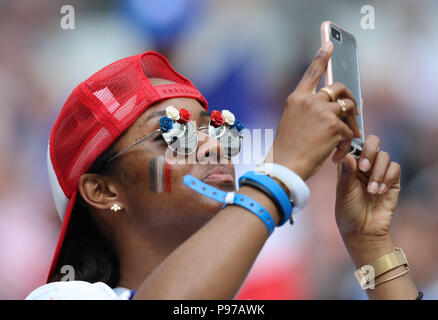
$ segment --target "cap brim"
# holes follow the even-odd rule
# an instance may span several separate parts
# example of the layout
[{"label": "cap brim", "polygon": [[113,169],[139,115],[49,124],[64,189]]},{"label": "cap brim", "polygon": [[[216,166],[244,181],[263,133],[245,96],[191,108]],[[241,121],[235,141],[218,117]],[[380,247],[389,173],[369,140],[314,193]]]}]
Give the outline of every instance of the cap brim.
[{"label": "cap brim", "polygon": [[55,251],[52,260],[48,275],[46,282],[49,282],[50,278],[52,277],[57,265],[62,248],[68,228],[71,216],[72,210],[73,210],[77,195],[78,191],[79,190],[75,190],[72,195],[70,199],[65,213],[57,243]]}]

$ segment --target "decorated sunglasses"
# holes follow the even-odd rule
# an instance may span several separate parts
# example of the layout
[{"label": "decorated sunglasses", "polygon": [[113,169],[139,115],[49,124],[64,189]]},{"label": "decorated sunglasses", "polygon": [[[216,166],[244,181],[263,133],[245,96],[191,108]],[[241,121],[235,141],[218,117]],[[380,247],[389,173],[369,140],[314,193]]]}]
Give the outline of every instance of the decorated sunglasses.
[{"label": "decorated sunglasses", "polygon": [[[198,148],[198,135],[194,124],[190,122],[191,116],[190,112],[183,108],[179,110],[171,106],[166,108],[166,114],[159,119],[160,128],[147,135],[127,148],[121,151],[108,160],[108,163],[133,148],[140,143],[149,140],[155,135],[160,134],[171,150],[183,155],[190,155]],[[211,119],[208,126],[199,127],[197,131],[205,132],[210,136],[216,138],[220,142],[224,149],[226,158],[230,158],[240,153],[242,144],[243,137],[240,133],[244,127],[229,110],[224,110],[221,112],[214,109],[211,113]]]}]

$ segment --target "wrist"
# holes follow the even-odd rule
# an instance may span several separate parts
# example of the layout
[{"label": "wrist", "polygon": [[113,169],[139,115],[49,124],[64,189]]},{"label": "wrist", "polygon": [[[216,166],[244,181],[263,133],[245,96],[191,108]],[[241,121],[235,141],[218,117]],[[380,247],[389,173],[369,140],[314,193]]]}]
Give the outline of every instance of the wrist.
[{"label": "wrist", "polygon": [[251,187],[244,185],[239,188],[238,194],[239,193],[243,194],[251,198],[256,200],[259,203],[268,211],[275,223],[275,226],[278,226],[279,223],[281,218],[280,213],[275,205],[272,201],[266,194],[259,190]]},{"label": "wrist", "polygon": [[[290,202],[293,202],[294,211],[296,212],[303,209],[307,204],[309,200],[310,196],[310,191],[308,187],[301,177],[301,176],[289,168],[277,163],[270,163],[265,161],[265,162],[257,165],[254,171],[256,174],[259,173],[266,175],[273,179],[275,178],[280,183],[275,183],[276,186],[280,185],[283,189],[283,190],[287,189],[286,195]],[[284,192],[280,193],[284,195]],[[288,214],[289,218],[291,216]]]},{"label": "wrist", "polygon": [[290,199],[291,195],[289,189],[285,186],[283,182],[278,179],[274,177],[270,177],[278,184],[279,184],[279,185],[287,195]]},{"label": "wrist", "polygon": [[[273,179],[273,177],[269,175],[269,172],[261,171],[259,175],[256,167],[255,171],[249,171],[245,173],[238,179],[238,183],[239,187],[246,185],[254,188],[264,193],[275,205],[280,215],[280,223],[276,226],[282,226],[285,222],[290,220],[292,213],[293,207],[293,203],[290,196],[288,194],[281,186],[280,184]],[[282,174],[287,175],[287,172]],[[284,170],[290,171],[286,169]]]},{"label": "wrist", "polygon": [[273,145],[272,147],[265,158],[263,162],[266,163],[276,163],[281,165],[291,170],[297,174],[304,181],[306,181],[309,177],[308,168],[309,168],[308,164],[304,161],[302,161],[286,158],[288,159],[285,159],[277,154],[276,155],[273,151],[274,147]]},{"label": "wrist", "polygon": [[386,254],[393,252],[395,249],[392,239],[389,235],[376,236],[366,235],[343,235],[342,237],[346,248],[356,267],[359,268],[364,265],[368,264]]},{"label": "wrist", "polygon": [[291,164],[285,165],[281,163],[283,162],[278,162],[272,161],[275,163],[277,163],[286,167],[295,173],[304,181],[305,181],[309,178],[310,174],[308,172],[308,166],[303,163],[302,163],[299,161],[293,161],[289,163]]}]

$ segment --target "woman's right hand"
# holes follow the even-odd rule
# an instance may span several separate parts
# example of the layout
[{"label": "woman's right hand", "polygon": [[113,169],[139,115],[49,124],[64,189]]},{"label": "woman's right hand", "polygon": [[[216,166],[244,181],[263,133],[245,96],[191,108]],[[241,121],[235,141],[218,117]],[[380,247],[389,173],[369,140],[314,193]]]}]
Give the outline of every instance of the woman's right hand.
[{"label": "woman's right hand", "polygon": [[332,158],[334,162],[340,161],[350,150],[350,144],[353,137],[359,138],[361,134],[355,118],[358,111],[355,100],[352,95],[343,84],[337,82],[327,87],[335,93],[336,99],[343,99],[347,109],[343,112],[337,101],[333,102],[325,91],[314,92],[330,58],[333,48],[332,43],[328,42],[321,47],[293,93],[289,95],[278,127],[275,139],[270,151],[265,160],[267,162],[274,162],[289,168],[299,175],[304,181],[316,172],[317,168],[329,157],[333,150],[337,149]]}]

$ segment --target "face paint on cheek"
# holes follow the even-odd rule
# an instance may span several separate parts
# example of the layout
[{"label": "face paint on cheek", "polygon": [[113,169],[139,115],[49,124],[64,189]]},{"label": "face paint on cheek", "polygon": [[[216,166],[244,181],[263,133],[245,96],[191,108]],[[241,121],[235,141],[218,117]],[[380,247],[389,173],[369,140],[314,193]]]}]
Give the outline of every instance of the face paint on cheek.
[{"label": "face paint on cheek", "polygon": [[158,156],[157,167],[156,171],[157,170],[156,174],[157,178],[157,191],[158,193],[162,193],[163,191],[163,172],[164,162],[164,158],[165,157],[161,156],[159,158]]},{"label": "face paint on cheek", "polygon": [[165,160],[164,156],[159,156],[157,162],[156,172],[157,182],[157,193],[170,192],[171,192],[171,177],[172,165],[172,161]]},{"label": "face paint on cheek", "polygon": [[156,160],[154,156],[150,161],[149,164],[149,171],[150,185],[150,189],[152,193],[154,193],[156,192],[155,179],[155,164]]},{"label": "face paint on cheek", "polygon": [[170,193],[171,191],[171,176],[172,164],[166,161],[165,162],[165,191]]}]

